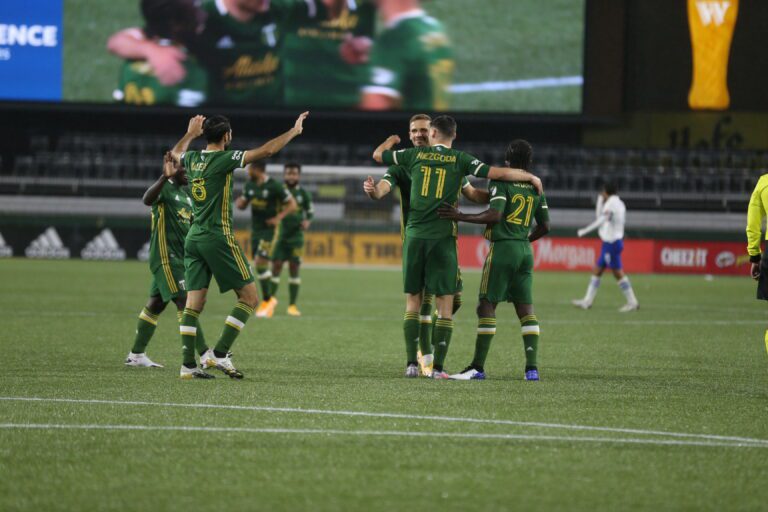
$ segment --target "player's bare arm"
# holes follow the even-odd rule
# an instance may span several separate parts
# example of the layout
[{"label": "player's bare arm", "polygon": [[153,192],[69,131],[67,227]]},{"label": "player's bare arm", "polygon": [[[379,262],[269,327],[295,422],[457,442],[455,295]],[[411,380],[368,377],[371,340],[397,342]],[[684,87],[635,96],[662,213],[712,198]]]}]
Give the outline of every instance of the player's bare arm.
[{"label": "player's bare arm", "polygon": [[249,202],[247,198],[243,195],[242,195],[235,199],[235,206],[240,210],[245,210],[247,207]]},{"label": "player's bare arm", "polygon": [[376,111],[382,111],[399,109],[402,101],[398,98],[378,93],[369,93],[364,93],[360,105],[361,110]]},{"label": "player's bare arm", "polygon": [[469,200],[475,203],[480,204],[488,204],[490,199],[490,195],[487,190],[479,189],[470,184],[462,188],[462,195]]},{"label": "player's bare arm", "polygon": [[135,60],[146,60],[162,85],[169,86],[177,84],[185,78],[186,72],[183,62],[187,57],[183,50],[175,46],[162,46],[153,41],[144,38],[140,28],[128,28],[115,33],[109,39],[107,43],[107,50],[111,53],[124,59]]},{"label": "player's bare arm", "polygon": [[543,185],[540,179],[534,175],[521,169],[517,169],[502,167],[490,167],[490,168],[487,178],[490,180],[527,182],[532,184],[539,194],[543,194]]},{"label": "player's bare arm", "polygon": [[373,159],[378,163],[383,163],[382,156],[384,151],[390,150],[396,145],[400,143],[400,139],[398,135],[391,135],[381,144],[376,148],[373,154]]},{"label": "player's bare arm", "polygon": [[283,219],[288,216],[296,212],[299,208],[297,203],[292,196],[288,201],[284,203],[284,208],[278,213],[274,217],[270,218],[265,221],[266,224],[272,226],[278,226]]},{"label": "player's bare arm", "polygon": [[368,176],[368,177],[363,184],[363,188],[368,197],[375,200],[379,200],[388,194],[391,190],[391,186],[388,182],[384,180],[380,180],[378,183],[374,184],[374,180],[372,176]]},{"label": "player's bare arm", "polygon": [[183,137],[179,140],[171,151],[171,156],[176,163],[180,162],[181,156],[188,148],[190,143],[196,138],[203,134],[203,124],[205,120],[205,117],[201,115],[195,115],[189,122],[187,131]]},{"label": "player's bare arm", "polygon": [[163,166],[163,173],[156,182],[151,185],[145,192],[142,199],[143,203],[147,206],[151,206],[157,199],[160,195],[163,187],[168,180],[177,174],[178,169],[169,151],[164,155]]},{"label": "player's bare arm", "polygon": [[550,222],[543,222],[541,223],[537,223],[533,230],[529,233],[528,240],[529,242],[533,242],[541,238],[549,233],[551,229]]},{"label": "player's bare arm", "polygon": [[269,141],[260,147],[252,150],[246,151],[244,158],[244,164],[252,163],[272,156],[277,153],[287,145],[292,140],[303,132],[303,123],[309,114],[308,111],[302,113],[297,119],[293,127],[279,136]]},{"label": "player's bare arm", "polygon": [[477,214],[466,214],[462,212],[454,206],[448,203],[443,203],[438,210],[438,214],[441,219],[451,220],[477,224],[496,224],[502,219],[502,212],[494,209],[489,209]]}]

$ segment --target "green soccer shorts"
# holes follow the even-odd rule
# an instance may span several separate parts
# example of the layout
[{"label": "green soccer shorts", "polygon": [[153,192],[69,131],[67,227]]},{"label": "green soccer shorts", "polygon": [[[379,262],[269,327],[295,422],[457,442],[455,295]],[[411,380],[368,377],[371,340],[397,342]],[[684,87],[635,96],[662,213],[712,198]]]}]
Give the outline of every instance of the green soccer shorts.
[{"label": "green soccer shorts", "polygon": [[270,257],[273,261],[288,261],[300,264],[302,260],[304,249],[304,240],[303,236],[286,239],[280,238],[272,245],[272,249]]},{"label": "green soccer shorts", "polygon": [[221,293],[234,289],[239,289],[250,283],[254,282],[254,277],[242,250],[233,237],[221,236],[205,240],[193,240],[187,239],[185,243],[185,273],[187,290],[198,290],[210,287],[211,276],[215,278],[219,286]]},{"label": "green soccer shorts", "polygon": [[406,237],[403,247],[403,254],[402,258],[403,272],[404,292],[410,294],[417,294],[422,292],[439,296],[455,294],[458,289],[459,273],[456,238],[448,237],[437,239],[423,239],[411,237]]},{"label": "green soccer shorts", "polygon": [[492,303],[511,302],[518,304],[532,304],[533,267],[534,263],[531,245],[528,241],[510,240],[492,242],[484,264],[480,288],[479,298],[487,300]]},{"label": "green soccer shorts", "polygon": [[150,297],[160,296],[162,301],[166,303],[186,293],[185,280],[185,269],[183,265],[179,264],[170,264],[166,265],[161,265],[152,271],[152,279],[149,293]]},{"label": "green soccer shorts", "polygon": [[251,238],[252,255],[254,258],[259,257],[266,259],[270,259],[271,251],[275,232],[274,228],[269,230],[264,230],[253,232]]}]

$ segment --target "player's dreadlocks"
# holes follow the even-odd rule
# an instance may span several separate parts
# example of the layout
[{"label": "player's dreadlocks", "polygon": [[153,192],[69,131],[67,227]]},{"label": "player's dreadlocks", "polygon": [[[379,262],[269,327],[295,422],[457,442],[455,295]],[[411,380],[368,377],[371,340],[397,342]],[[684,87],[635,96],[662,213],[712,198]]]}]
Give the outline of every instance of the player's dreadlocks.
[{"label": "player's dreadlocks", "polygon": [[520,139],[516,139],[510,143],[506,151],[505,159],[508,166],[514,168],[521,169],[529,171],[532,165],[533,155],[533,149],[528,141]]}]

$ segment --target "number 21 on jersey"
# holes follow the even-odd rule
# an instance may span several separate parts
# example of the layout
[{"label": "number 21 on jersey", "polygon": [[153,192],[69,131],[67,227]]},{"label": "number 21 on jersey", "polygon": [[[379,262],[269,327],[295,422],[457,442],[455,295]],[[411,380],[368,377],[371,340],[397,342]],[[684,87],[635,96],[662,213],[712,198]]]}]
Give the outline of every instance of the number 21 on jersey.
[{"label": "number 21 on jersey", "polygon": [[[530,226],[532,209],[535,197],[531,196],[526,197],[520,194],[517,194],[512,197],[512,206],[515,208],[513,212],[506,217],[506,222],[526,227]],[[525,214],[524,219],[521,215],[525,209]]]}]

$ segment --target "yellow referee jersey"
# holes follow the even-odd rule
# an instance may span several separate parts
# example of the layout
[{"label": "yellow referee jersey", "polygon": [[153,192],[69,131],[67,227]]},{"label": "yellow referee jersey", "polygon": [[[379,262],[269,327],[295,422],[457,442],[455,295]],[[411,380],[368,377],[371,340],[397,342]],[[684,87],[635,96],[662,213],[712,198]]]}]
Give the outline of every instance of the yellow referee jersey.
[{"label": "yellow referee jersey", "polygon": [[[761,253],[762,227],[763,220],[768,213],[768,174],[764,174],[760,178],[754,189],[748,207],[746,232],[748,243],[747,249],[752,261],[759,260]],[[768,239],[768,232],[765,237]]]}]

